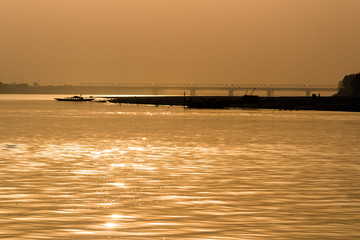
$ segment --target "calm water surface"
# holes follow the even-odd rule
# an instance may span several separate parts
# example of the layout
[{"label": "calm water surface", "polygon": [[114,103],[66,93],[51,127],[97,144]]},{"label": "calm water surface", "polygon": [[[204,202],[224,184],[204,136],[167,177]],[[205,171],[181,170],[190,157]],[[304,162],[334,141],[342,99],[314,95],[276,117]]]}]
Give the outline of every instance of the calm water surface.
[{"label": "calm water surface", "polygon": [[58,102],[51,100],[0,100],[0,239],[247,239],[360,239],[360,113],[301,111],[288,112],[267,110],[185,110],[181,107],[121,105],[115,104]]}]

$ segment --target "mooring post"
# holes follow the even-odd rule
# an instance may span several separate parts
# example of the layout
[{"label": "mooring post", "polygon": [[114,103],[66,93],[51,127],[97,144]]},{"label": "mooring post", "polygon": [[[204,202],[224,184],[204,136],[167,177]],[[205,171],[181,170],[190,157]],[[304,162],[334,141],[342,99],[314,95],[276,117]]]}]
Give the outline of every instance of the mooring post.
[{"label": "mooring post", "polygon": [[228,92],[228,96],[234,96],[234,89],[229,89]]},{"label": "mooring post", "polygon": [[268,97],[272,97],[273,93],[273,90],[272,89],[268,89],[267,91],[267,95]]},{"label": "mooring post", "polygon": [[311,92],[308,88],[306,91],[306,96],[309,97],[310,97]]}]

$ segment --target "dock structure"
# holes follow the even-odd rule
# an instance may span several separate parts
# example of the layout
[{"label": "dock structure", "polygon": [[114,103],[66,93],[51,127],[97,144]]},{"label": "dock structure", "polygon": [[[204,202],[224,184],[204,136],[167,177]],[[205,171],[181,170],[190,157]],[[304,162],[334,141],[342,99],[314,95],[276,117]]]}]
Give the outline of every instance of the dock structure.
[{"label": "dock structure", "polygon": [[304,95],[309,97],[313,93],[329,92],[334,93],[338,92],[338,87],[335,85],[295,85],[273,84],[268,85],[264,84],[187,84],[165,83],[150,84],[138,83],[84,83],[79,86],[88,87],[109,87],[125,89],[132,90],[150,90],[153,95],[159,95],[160,92],[164,90],[185,90],[190,91],[190,96],[197,96],[196,92],[202,90],[212,90],[227,91],[227,96],[234,96],[236,91],[251,91],[256,90],[256,92],[262,91],[266,92],[267,96],[270,97],[274,96],[275,92],[283,91],[292,92],[304,92]]}]

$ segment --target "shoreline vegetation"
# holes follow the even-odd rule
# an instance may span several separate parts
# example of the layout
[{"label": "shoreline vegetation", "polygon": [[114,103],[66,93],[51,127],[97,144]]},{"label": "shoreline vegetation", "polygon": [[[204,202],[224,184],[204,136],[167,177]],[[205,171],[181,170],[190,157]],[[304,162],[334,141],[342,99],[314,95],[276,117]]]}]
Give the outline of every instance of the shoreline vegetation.
[{"label": "shoreline vegetation", "polygon": [[[311,97],[263,97],[247,95],[241,96],[147,96],[125,97],[115,97],[109,98],[109,102],[120,103],[145,104],[162,105],[179,105],[186,106],[190,108],[238,108],[261,109],[296,110],[312,110],[335,111],[345,111],[360,112],[360,73],[354,74],[346,75],[343,80],[338,83],[338,92],[334,95],[330,97],[322,97],[314,95]],[[135,94],[130,89],[125,90],[120,87],[73,86],[68,85],[60,86],[40,86],[35,83],[31,86],[27,84],[6,84],[0,82],[0,94],[64,94],[77,92],[86,93],[106,94],[109,95],[114,94],[118,95],[127,94]],[[136,94],[150,94],[145,90],[137,90]]]},{"label": "shoreline vegetation", "polygon": [[8,84],[0,82],[0,94],[81,94],[79,93],[86,94],[103,94],[112,95],[133,94],[135,90],[137,94],[151,94],[151,91],[144,89],[125,89],[121,87],[113,86],[82,86],[64,85],[60,85],[56,86],[54,85],[42,86],[35,83],[31,85],[24,83],[16,83]]}]

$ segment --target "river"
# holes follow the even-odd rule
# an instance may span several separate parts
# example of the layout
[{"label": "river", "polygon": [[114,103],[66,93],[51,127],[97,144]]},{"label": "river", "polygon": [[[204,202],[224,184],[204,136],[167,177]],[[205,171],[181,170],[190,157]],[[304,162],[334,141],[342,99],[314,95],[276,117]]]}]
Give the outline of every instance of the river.
[{"label": "river", "polygon": [[221,109],[185,109],[181,107],[129,105],[125,104],[56,102],[50,96],[38,95],[1,95],[0,103],[0,239],[240,239],[249,240],[272,239],[360,239],[360,113],[339,112]]}]

